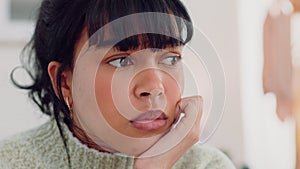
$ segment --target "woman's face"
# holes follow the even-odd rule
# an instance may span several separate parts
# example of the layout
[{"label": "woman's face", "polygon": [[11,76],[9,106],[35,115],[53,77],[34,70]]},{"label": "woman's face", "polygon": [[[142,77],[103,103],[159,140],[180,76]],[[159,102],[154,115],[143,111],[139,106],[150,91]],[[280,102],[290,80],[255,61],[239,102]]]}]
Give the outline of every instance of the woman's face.
[{"label": "woman's face", "polygon": [[[112,48],[105,53],[98,67],[95,82],[95,94],[99,109],[108,124],[118,132],[130,137],[140,138],[163,134],[167,131],[174,121],[177,115],[176,106],[180,100],[183,87],[183,74],[181,58],[182,47],[170,48],[162,49],[141,49],[122,51]],[[83,36],[76,48],[77,55],[83,44],[88,38]]]}]

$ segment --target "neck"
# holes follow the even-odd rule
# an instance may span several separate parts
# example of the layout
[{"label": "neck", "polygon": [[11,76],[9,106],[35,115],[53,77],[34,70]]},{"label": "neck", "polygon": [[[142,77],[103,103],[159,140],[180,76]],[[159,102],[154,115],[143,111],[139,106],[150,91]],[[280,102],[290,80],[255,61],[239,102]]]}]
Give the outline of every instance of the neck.
[{"label": "neck", "polygon": [[89,137],[88,138],[87,134],[82,130],[83,129],[75,124],[68,126],[70,130],[73,134],[81,143],[86,145],[87,147],[97,150],[101,152],[112,153],[102,148],[97,144]]}]

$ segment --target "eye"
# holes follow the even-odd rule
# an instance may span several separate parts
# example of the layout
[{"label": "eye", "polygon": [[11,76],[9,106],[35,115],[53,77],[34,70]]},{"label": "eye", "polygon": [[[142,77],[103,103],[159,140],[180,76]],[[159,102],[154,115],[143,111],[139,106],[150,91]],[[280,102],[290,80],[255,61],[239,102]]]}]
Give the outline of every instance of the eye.
[{"label": "eye", "polygon": [[161,62],[160,63],[167,65],[175,65],[181,60],[181,56],[179,55],[173,55],[175,56],[170,56],[163,58]]},{"label": "eye", "polygon": [[129,56],[124,56],[126,57],[122,57],[111,59],[113,60],[108,61],[108,64],[112,65],[112,66],[120,68],[118,67],[125,67],[133,64],[133,63]]}]

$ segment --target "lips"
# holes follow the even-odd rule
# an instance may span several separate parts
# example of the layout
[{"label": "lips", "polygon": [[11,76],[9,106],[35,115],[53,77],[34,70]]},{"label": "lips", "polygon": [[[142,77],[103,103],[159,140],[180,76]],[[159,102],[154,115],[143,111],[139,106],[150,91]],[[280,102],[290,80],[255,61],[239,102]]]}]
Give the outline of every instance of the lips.
[{"label": "lips", "polygon": [[151,110],[145,112],[136,118],[130,121],[133,127],[134,127],[138,129],[149,131],[152,130],[156,130],[163,127],[167,122],[168,117],[166,115],[163,111],[157,110]]}]

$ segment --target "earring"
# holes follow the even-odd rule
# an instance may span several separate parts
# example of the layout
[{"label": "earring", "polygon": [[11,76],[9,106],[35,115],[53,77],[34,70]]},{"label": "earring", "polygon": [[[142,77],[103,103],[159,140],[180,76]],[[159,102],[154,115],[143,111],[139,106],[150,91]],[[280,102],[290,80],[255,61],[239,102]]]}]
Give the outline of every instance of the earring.
[{"label": "earring", "polygon": [[69,110],[71,111],[71,106],[70,106],[68,97],[66,97],[65,101],[67,105]]},{"label": "earring", "polygon": [[66,103],[70,113],[70,118],[73,119],[72,108],[70,105],[68,97],[66,97],[65,100]]}]

